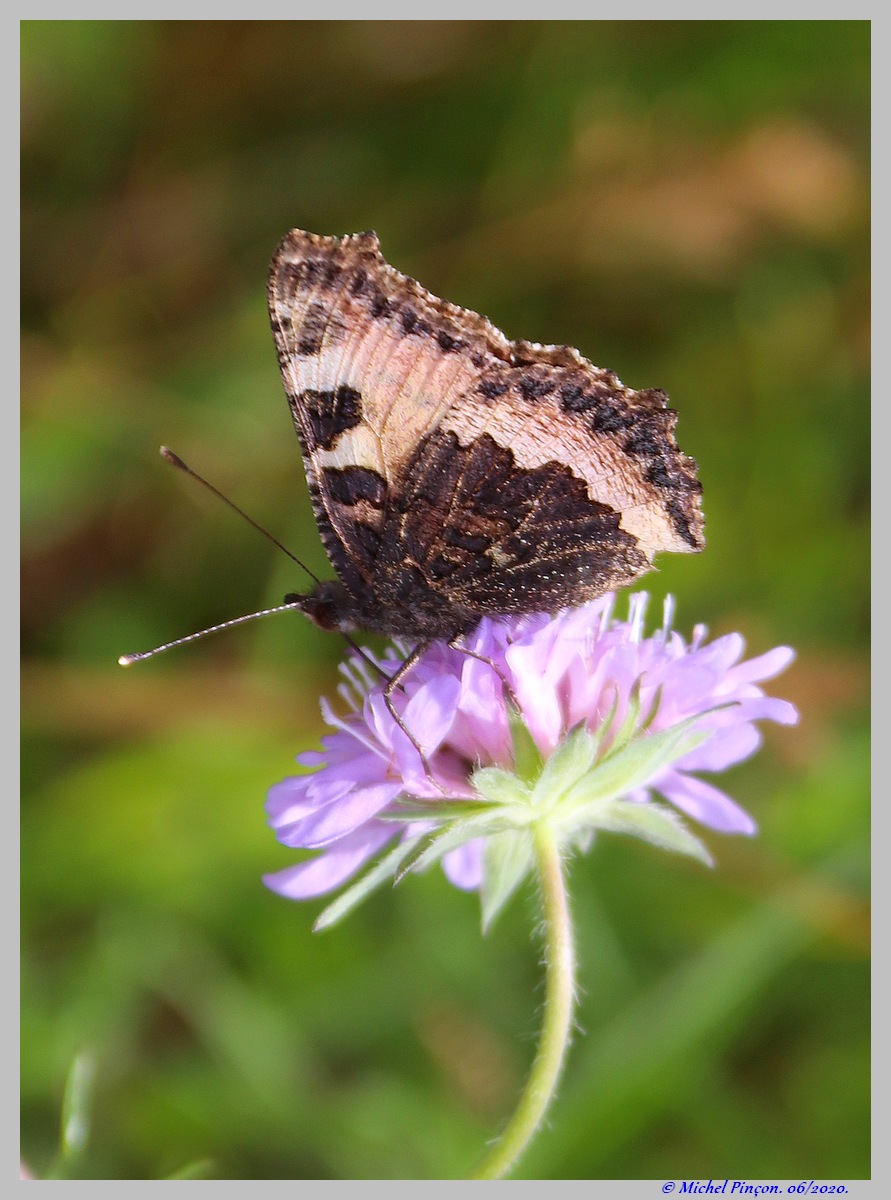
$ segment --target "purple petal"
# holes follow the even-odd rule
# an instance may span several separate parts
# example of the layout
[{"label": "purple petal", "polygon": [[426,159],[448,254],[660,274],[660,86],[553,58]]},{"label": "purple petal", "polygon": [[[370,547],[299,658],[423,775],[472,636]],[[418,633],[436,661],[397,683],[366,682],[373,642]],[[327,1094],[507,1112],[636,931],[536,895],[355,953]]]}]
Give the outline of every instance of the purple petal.
[{"label": "purple petal", "polygon": [[344,743],[343,748],[345,752],[349,743],[349,739],[353,739],[361,744],[368,751],[373,754],[383,755],[382,747],[370,734],[368,725],[354,715],[346,719],[339,718],[334,712],[327,700],[323,697],[319,704],[326,722],[340,732],[341,738],[339,744]]},{"label": "purple petal", "polygon": [[263,883],[272,890],[290,899],[303,899],[318,895],[337,887],[347,879],[370,857],[400,831],[396,825],[369,824],[365,828],[345,837],[326,851],[305,862],[263,876]]},{"label": "purple petal", "polygon": [[374,817],[404,789],[401,780],[364,788],[357,788],[352,794],[300,819],[286,829],[278,829],[276,837],[284,844],[297,848],[318,848],[346,836]]},{"label": "purple petal", "polygon": [[513,689],[520,705],[524,719],[535,742],[544,753],[549,753],[559,742],[563,729],[563,714],[558,695],[548,668],[546,646],[514,646],[508,649],[507,658],[513,680]]},{"label": "purple petal", "polygon": [[444,855],[442,860],[444,872],[451,883],[463,890],[477,890],[482,883],[483,871],[484,839],[474,839],[465,843]]},{"label": "purple petal", "polygon": [[697,655],[702,663],[707,665],[709,669],[719,675],[724,675],[730,670],[743,654],[745,647],[745,641],[739,633],[732,633],[723,636],[698,650]]},{"label": "purple petal", "polygon": [[431,757],[448,735],[455,718],[455,712],[461,689],[460,680],[453,675],[447,675],[423,685],[412,695],[401,715],[406,726],[427,755]]},{"label": "purple petal", "polygon": [[311,750],[300,753],[296,757],[296,761],[301,765],[309,767],[316,767],[324,765],[326,758],[326,754],[320,751]]},{"label": "purple petal", "polygon": [[791,647],[779,646],[755,658],[739,664],[732,670],[732,676],[736,684],[752,682],[760,682],[774,677],[785,669],[795,659],[795,652]]},{"label": "purple petal", "polygon": [[312,810],[313,806],[306,794],[308,786],[312,779],[312,776],[290,776],[270,787],[267,794],[266,809],[269,824],[274,827],[279,823],[292,821]]},{"label": "purple petal", "polygon": [[748,721],[759,719],[769,719],[784,725],[794,725],[798,723],[799,717],[797,709],[790,702],[772,697],[763,696],[758,698],[742,700],[739,705],[737,711],[740,717]]},{"label": "purple petal", "polygon": [[762,742],[762,737],[755,725],[745,724],[724,729],[716,729],[708,740],[679,760],[675,766],[685,771],[703,771],[718,772],[746,759],[758,749]]},{"label": "purple petal", "polygon": [[487,762],[505,764],[509,762],[511,746],[506,711],[503,683],[492,667],[476,659],[467,657],[462,670],[460,694],[454,723],[449,734],[450,745],[469,762]]},{"label": "purple petal", "polygon": [[659,779],[658,791],[685,813],[702,824],[722,833],[753,834],[757,831],[757,826],[749,814],[723,792],[702,780],[679,772],[672,772]]},{"label": "purple petal", "polygon": [[415,794],[425,777],[424,763],[417,747],[409,736],[394,719],[381,692],[377,692],[366,699],[364,710],[366,721],[380,742],[388,748],[388,757],[393,771],[402,779],[405,789]]}]

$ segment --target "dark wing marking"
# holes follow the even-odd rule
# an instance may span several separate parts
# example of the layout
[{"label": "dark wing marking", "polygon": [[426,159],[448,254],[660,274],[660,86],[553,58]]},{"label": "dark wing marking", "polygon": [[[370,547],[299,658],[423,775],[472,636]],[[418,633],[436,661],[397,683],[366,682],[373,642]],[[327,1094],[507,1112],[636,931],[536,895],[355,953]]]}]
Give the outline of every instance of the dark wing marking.
[{"label": "dark wing marking", "polygon": [[569,467],[553,461],[529,470],[517,466],[512,453],[485,434],[468,447],[461,447],[454,434],[438,432],[425,440],[407,476],[405,490],[394,497],[393,509],[384,530],[384,542],[393,548],[394,567],[403,559],[416,564],[428,588],[457,609],[471,613],[543,611],[577,604],[632,581],[648,569],[649,563],[634,537],[620,529],[620,515],[605,504],[590,499],[585,484]]}]

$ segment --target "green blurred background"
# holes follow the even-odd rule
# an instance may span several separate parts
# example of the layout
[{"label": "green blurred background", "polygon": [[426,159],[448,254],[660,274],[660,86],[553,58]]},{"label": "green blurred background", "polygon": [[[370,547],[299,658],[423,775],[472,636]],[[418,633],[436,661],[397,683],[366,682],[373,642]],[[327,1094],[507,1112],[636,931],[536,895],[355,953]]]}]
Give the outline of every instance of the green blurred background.
[{"label": "green blurred background", "polygon": [[314,567],[326,571],[267,324],[264,277],[276,243],[294,225],[329,235],[376,228],[388,260],[438,294],[485,313],[512,337],[571,344],[636,387],[665,387],[680,413],[679,442],[701,465],[709,547],[700,557],[665,557],[647,583],[656,620],[666,590],[678,597],[678,628],[741,629],[753,654],[789,642],[799,659],[769,690],[800,705],[798,729],[766,729],[765,750],[722,781],[761,823],[757,840],[707,837],[719,864],[713,872],[607,837],[571,871],[581,959],[580,1029],[552,1119],[517,1173],[554,1178],[852,1178],[868,1176],[868,688],[869,22],[24,22],[22,27],[23,1017],[23,1156],[38,1176],[52,1170],[65,1077],[79,1051],[95,1061],[91,1141],[63,1170],[87,1178],[162,1177],[182,1171],[237,1178],[461,1177],[510,1110],[533,1052],[541,995],[534,894],[518,899],[482,941],[476,901],[432,872],[379,895],[334,932],[309,932],[322,903],[291,904],[265,891],[259,876],[293,861],[264,825],[264,793],[321,734],[318,695],[333,693],[342,644],[292,616],[278,617],[121,672],[116,657],[277,601],[306,582],[284,556],[157,456],[167,442]]}]

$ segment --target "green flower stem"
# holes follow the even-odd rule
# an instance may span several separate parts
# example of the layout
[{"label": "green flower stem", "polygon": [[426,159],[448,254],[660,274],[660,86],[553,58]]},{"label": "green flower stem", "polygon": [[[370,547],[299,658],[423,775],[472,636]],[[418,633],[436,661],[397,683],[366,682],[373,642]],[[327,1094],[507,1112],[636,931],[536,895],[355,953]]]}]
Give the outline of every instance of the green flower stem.
[{"label": "green flower stem", "polygon": [[535,856],[544,912],[546,987],[542,1032],[532,1069],[517,1107],[506,1128],[470,1177],[474,1179],[500,1179],[508,1173],[539,1128],[554,1096],[571,1035],[575,992],[575,957],[569,905],[563,869],[556,840],[547,823],[543,822],[534,828]]}]

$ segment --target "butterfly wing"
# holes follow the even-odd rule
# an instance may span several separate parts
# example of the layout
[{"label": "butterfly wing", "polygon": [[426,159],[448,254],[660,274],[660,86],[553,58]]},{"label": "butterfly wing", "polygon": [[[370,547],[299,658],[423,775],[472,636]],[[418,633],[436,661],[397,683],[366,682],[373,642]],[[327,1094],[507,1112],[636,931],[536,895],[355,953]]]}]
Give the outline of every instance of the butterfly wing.
[{"label": "butterfly wing", "polygon": [[432,635],[472,624],[483,613],[536,611],[576,604],[633,581],[648,570],[657,551],[696,551],[704,546],[696,464],[680,452],[674,438],[675,417],[661,391],[634,392],[569,348],[508,341],[486,318],[437,298],[384,262],[375,234],[325,238],[295,230],[284,239],[271,265],[268,305],[284,383],[302,446],[314,509],[327,553],[350,594],[364,599],[369,627]]}]

